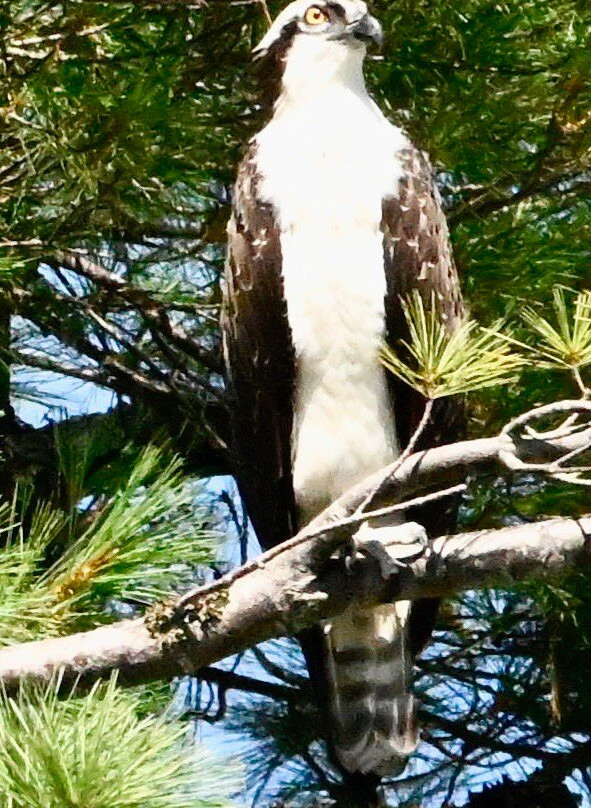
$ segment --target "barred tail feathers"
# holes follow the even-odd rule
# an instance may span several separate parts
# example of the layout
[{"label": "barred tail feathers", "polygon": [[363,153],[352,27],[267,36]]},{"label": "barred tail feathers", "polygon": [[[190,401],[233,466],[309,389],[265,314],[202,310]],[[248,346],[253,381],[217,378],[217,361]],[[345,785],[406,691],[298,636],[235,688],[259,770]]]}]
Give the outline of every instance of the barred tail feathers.
[{"label": "barred tail feathers", "polygon": [[339,760],[347,771],[393,776],[403,770],[409,757],[417,747],[419,738],[414,715],[414,699],[410,692],[413,662],[408,645],[408,620],[411,602],[397,602],[359,611],[353,604],[342,615],[324,624],[328,646],[328,670],[330,681],[334,747]]}]

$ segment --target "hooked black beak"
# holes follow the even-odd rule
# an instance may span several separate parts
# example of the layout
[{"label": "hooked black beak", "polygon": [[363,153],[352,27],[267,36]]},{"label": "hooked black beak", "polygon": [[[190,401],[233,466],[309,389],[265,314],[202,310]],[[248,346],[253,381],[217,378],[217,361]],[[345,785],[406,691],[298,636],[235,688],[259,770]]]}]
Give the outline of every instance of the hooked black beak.
[{"label": "hooked black beak", "polygon": [[356,38],[367,43],[374,43],[379,49],[383,41],[383,33],[380,23],[373,17],[369,14],[366,14],[347,27],[349,32]]}]

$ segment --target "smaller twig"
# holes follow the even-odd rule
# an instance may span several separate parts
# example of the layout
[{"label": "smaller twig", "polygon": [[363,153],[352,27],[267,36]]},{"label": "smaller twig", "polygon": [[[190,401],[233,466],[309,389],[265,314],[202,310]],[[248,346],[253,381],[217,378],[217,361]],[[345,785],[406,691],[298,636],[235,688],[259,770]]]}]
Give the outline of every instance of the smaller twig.
[{"label": "smaller twig", "polygon": [[[85,252],[70,249],[56,252],[55,257],[58,263],[90,280],[100,288],[105,289],[116,294],[134,305],[140,315],[150,327],[160,332],[177,347],[193,359],[216,373],[220,370],[219,357],[209,349],[202,346],[179,324],[171,320],[164,305],[154,298],[148,290],[129,284],[125,278],[91,259]],[[47,263],[53,266],[56,262],[48,259]]]},{"label": "smaller twig", "polygon": [[580,472],[576,471],[577,472],[565,473],[552,473],[553,480],[554,479],[571,484],[588,487],[591,487],[591,480],[579,476]]},{"label": "smaller twig", "polygon": [[[389,470],[389,478],[393,477],[394,474],[413,452],[430,418],[434,403],[434,399],[427,399],[425,406],[420,422],[411,437],[406,447]],[[369,505],[375,496],[378,490],[386,480],[381,480],[369,493],[356,511],[360,513]]]},{"label": "smaller twig", "polygon": [[588,428],[588,424],[584,423],[577,423],[579,417],[579,413],[573,413],[566,418],[556,429],[550,430],[543,433],[538,432],[532,427],[527,424],[524,428],[524,434],[534,439],[550,440],[567,436]]},{"label": "smaller twig", "polygon": [[218,697],[218,708],[216,712],[212,718],[212,724],[220,720],[225,716],[227,708],[226,687],[218,683],[217,693]]},{"label": "smaller twig", "polygon": [[[517,417],[503,428],[501,435],[509,435],[519,428],[523,428],[522,438],[547,441],[563,439],[576,432],[584,432],[590,428],[588,423],[574,423],[580,414],[591,412],[591,402],[584,400],[555,402],[532,410]],[[591,449],[591,440],[586,442],[550,463],[526,463],[516,456],[514,451],[500,451],[500,459],[512,471],[526,471],[543,473],[561,481],[579,485],[591,485],[591,481],[583,479],[580,475],[590,470],[588,466],[577,466],[565,470],[564,464],[575,457]],[[571,413],[560,426],[546,432],[539,432],[531,427],[530,422],[558,413],[571,410]]]},{"label": "smaller twig", "polygon": [[451,802],[459,776],[464,770],[466,760],[471,750],[467,749],[468,744],[462,743],[462,750],[460,759],[456,761],[457,765],[454,766],[448,785],[446,795],[442,804],[441,808],[451,808]]},{"label": "smaller twig", "polygon": [[[524,427],[531,422],[547,416],[564,412],[568,412],[573,414],[584,413],[591,413],[591,402],[584,400],[563,400],[538,407],[522,414],[506,424],[501,431],[500,435],[507,435],[511,433],[516,429],[520,427]],[[572,414],[565,423],[565,425],[572,422]],[[538,434],[537,437],[547,437],[550,433],[546,435]],[[558,437],[555,429],[553,436]]]},{"label": "smaller twig", "polygon": [[356,512],[350,516],[327,524],[310,531],[305,529],[289,540],[267,551],[249,563],[238,568],[220,579],[205,586],[196,586],[185,593],[175,602],[175,608],[180,612],[198,595],[208,594],[226,588],[237,580],[247,575],[255,569],[262,569],[272,560],[278,556],[302,544],[310,542],[325,533],[338,534],[339,530],[361,524],[369,519],[384,516],[394,512],[408,509],[419,506],[438,499],[463,492],[467,487],[464,483],[455,486],[411,499],[401,503],[361,514]]},{"label": "smaller twig", "polygon": [[227,507],[239,541],[240,553],[240,564],[244,565],[248,559],[248,520],[247,513],[243,503],[241,503],[242,507],[242,517],[240,517],[233,499],[230,493],[225,489],[220,495],[220,500]]},{"label": "smaller twig", "polygon": [[[334,523],[334,527],[342,527],[353,526],[371,519],[385,516],[395,512],[403,511],[426,504],[445,497],[456,495],[462,493],[467,489],[467,485],[462,483],[406,501],[374,510],[361,513],[356,512],[351,516]],[[319,529],[312,533],[308,534],[306,538],[313,538],[322,533],[326,529]]]},{"label": "smaller twig", "polygon": [[266,0],[258,0],[258,2],[262,8],[266,21],[269,27],[271,27],[273,21],[270,13],[268,8]]},{"label": "smaller twig", "polygon": [[42,241],[37,238],[30,238],[32,239],[20,240],[6,240],[4,239],[0,240],[0,248],[26,247],[35,246],[42,246]]},{"label": "smaller twig", "polygon": [[309,687],[310,683],[308,677],[302,676],[294,673],[273,662],[263,652],[258,646],[254,646],[250,651],[261,666],[267,673],[293,687],[303,688]]},{"label": "smaller twig", "polygon": [[581,393],[583,399],[588,399],[591,391],[586,387],[582,379],[579,368],[576,366],[571,367],[573,377]]},{"label": "smaller twig", "polygon": [[170,393],[170,388],[163,383],[150,379],[137,371],[127,367],[115,358],[103,361],[101,370],[88,367],[79,367],[69,364],[63,364],[48,358],[22,352],[12,352],[16,363],[53,372],[111,388],[117,380],[123,385],[127,388],[137,387],[145,392],[157,395],[166,395]]},{"label": "smaller twig", "polygon": [[145,363],[155,375],[161,380],[166,380],[166,375],[155,363],[151,358],[140,350],[137,346],[140,342],[137,338],[135,343],[126,338],[118,327],[104,318],[99,314],[89,305],[84,307],[89,317],[95,321],[104,332],[110,336],[126,349],[141,363]]},{"label": "smaller twig", "polygon": [[[581,446],[574,449],[555,461],[552,465],[554,467],[558,467],[562,466],[567,462],[577,456],[591,449],[591,441],[589,441]],[[577,472],[583,469],[588,470],[588,467],[577,467]]]}]

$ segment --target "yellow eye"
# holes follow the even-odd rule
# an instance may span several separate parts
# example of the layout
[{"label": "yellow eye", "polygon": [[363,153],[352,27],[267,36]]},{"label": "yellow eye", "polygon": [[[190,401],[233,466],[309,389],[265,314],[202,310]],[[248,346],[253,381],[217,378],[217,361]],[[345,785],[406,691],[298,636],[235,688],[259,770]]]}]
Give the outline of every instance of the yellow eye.
[{"label": "yellow eye", "polygon": [[307,10],[304,16],[305,23],[311,26],[319,25],[328,21],[329,20],[329,16],[324,10],[317,6],[310,6]]}]

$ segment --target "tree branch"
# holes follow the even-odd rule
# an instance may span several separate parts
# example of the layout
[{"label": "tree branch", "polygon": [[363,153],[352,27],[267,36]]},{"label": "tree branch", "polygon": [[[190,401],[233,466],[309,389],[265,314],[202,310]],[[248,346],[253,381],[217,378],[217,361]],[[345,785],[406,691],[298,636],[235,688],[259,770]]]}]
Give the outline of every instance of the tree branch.
[{"label": "tree branch", "polygon": [[303,697],[310,696],[310,689],[309,680],[303,677],[303,685],[298,687],[266,681],[213,667],[207,667],[198,671],[196,675],[199,679],[216,684],[224,690],[238,690],[265,696],[272,699],[296,703],[301,702]]},{"label": "tree branch", "polygon": [[[371,491],[388,492],[398,501],[464,474],[474,472],[520,469],[565,473],[561,458],[589,442],[591,402],[567,400],[536,409],[512,421],[497,437],[463,442],[414,454],[391,474],[392,467],[372,476],[339,499],[294,538],[220,579],[166,604],[157,604],[141,619],[126,621],[85,633],[0,649],[0,677],[7,688],[14,688],[22,677],[45,680],[60,668],[64,670],[64,682],[91,681],[118,667],[122,681],[134,682],[189,673],[273,637],[298,634],[303,628],[340,613],[354,600],[363,608],[383,602],[440,597],[483,586],[507,585],[532,575],[544,577],[587,562],[591,554],[591,514],[577,519],[559,518],[507,528],[440,537],[428,543],[421,527],[412,522],[390,528],[379,553],[364,552],[347,565],[333,554],[352,540],[359,522],[348,518]],[[531,426],[566,412],[571,414],[561,426],[540,433]],[[572,414],[587,416],[577,425]]]},{"label": "tree branch", "polygon": [[165,306],[156,300],[145,290],[130,284],[118,274],[105,268],[81,253],[71,250],[63,250],[58,252],[56,257],[60,264],[80,274],[102,287],[116,294],[128,302],[133,304],[151,327],[155,328],[170,340],[172,344],[181,349],[189,356],[214,372],[221,372],[220,358],[214,352],[204,348],[179,325],[172,322],[168,316]]},{"label": "tree branch", "polygon": [[[553,175],[543,180],[538,180],[520,187],[517,191],[500,194],[498,189],[489,189],[471,200],[459,203],[448,215],[448,219],[451,225],[455,227],[459,223],[472,217],[483,218],[491,214],[512,206],[541,194],[549,195],[559,193],[567,197],[572,196],[573,192],[580,196],[588,193],[591,188],[591,183],[583,179],[576,179],[583,176],[583,172],[578,170],[577,175],[568,174]],[[561,186],[567,186],[572,182],[572,188],[561,189]]]},{"label": "tree branch", "polygon": [[15,362],[28,367],[57,373],[116,390],[125,394],[132,394],[138,390],[159,396],[168,396],[172,390],[167,384],[148,377],[136,370],[129,368],[113,357],[103,360],[100,367],[94,368],[69,364],[54,360],[28,352],[14,352]]},{"label": "tree branch", "polygon": [[[576,519],[554,519],[532,524],[435,539],[414,561],[387,578],[382,577],[379,564],[372,556],[359,559],[348,572],[343,563],[326,556],[350,537],[341,527],[330,529],[308,545],[300,544],[251,569],[239,578],[232,574],[195,592],[190,599],[154,607],[143,619],[122,622],[68,637],[44,640],[0,649],[0,677],[6,688],[13,689],[22,678],[45,681],[60,668],[67,684],[79,678],[86,684],[118,668],[122,682],[132,683],[192,673],[207,665],[272,637],[298,634],[303,628],[342,612],[354,599],[362,608],[393,600],[445,596],[467,589],[493,585],[507,585],[531,575],[547,576],[586,563],[591,557],[591,515]],[[391,528],[392,550],[405,546],[409,524]]]},{"label": "tree branch", "polygon": [[[558,463],[568,453],[587,446],[591,438],[591,421],[544,432],[537,432],[529,425],[555,415],[586,415],[591,419],[591,402],[565,400],[533,409],[510,422],[497,436],[454,443],[414,453],[400,467],[396,461],[390,466],[377,472],[346,492],[310,523],[307,529],[312,530],[325,524],[339,521],[355,512],[363,504],[372,509],[384,502],[391,504],[431,489],[460,483],[469,475],[505,474],[518,471],[544,473],[556,475],[567,470]],[[365,503],[369,491],[374,491],[371,500]]]}]

